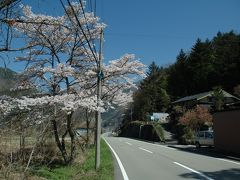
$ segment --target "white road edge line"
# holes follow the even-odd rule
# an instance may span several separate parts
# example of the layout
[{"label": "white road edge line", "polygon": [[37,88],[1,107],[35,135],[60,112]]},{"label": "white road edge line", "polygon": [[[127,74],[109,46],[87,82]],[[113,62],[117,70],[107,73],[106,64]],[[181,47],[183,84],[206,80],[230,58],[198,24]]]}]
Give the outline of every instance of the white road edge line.
[{"label": "white road edge line", "polygon": [[174,162],[174,164],[176,164],[184,168],[197,174],[207,179],[208,180],[215,180],[207,176],[200,172],[186,166],[177,162]]},{"label": "white road edge line", "polygon": [[123,179],[125,180],[129,180],[128,176],[126,172],[120,159],[117,154],[111,146],[106,140],[103,136],[103,138],[104,140],[109,147],[113,153],[117,161],[123,176]]},{"label": "white road edge line", "polygon": [[138,148],[149,153],[154,153],[146,149],[140,147]]},{"label": "white road edge line", "polygon": [[227,162],[232,163],[239,165],[240,165],[240,163],[238,162],[236,162],[234,161],[221,158],[216,158],[216,159]]},{"label": "white road edge line", "polygon": [[132,145],[132,144],[128,142],[124,142],[127,143],[125,144]]}]

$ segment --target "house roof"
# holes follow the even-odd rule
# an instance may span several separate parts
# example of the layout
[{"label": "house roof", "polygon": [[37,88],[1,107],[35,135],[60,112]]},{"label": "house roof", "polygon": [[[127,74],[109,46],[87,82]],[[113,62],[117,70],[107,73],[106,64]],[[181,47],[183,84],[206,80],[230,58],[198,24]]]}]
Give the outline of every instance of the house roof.
[{"label": "house roof", "polygon": [[[206,92],[202,93],[189,96],[184,97],[173,102],[171,103],[173,104],[177,103],[182,102],[193,100],[200,100],[206,97],[213,96],[214,91],[213,93],[213,91],[208,91],[210,92]],[[239,101],[240,101],[240,99],[234,96],[223,90],[222,90],[224,98],[225,97],[233,98],[235,99]]]}]

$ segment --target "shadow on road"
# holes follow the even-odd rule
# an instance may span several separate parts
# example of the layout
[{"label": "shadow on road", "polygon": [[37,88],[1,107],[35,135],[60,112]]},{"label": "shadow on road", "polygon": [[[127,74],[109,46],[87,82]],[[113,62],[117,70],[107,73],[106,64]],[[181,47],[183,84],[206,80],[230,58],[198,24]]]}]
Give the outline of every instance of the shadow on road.
[{"label": "shadow on road", "polygon": [[[202,155],[207,156],[218,158],[226,158],[238,161],[240,161],[240,157],[237,156],[239,155],[227,153],[223,153],[216,150],[215,148],[211,147],[205,147],[197,148],[193,146],[180,146],[168,145],[168,147],[171,147],[181,151],[185,151],[186,152],[198,154]],[[240,180],[240,175],[239,178]]]},{"label": "shadow on road", "polygon": [[[230,169],[224,170],[212,172],[200,172],[202,173],[206,176],[208,176],[210,178],[218,180],[239,180],[240,176],[240,169],[232,168]],[[183,173],[185,174],[180,174],[179,176],[184,178],[199,179],[203,179],[203,177],[195,173]]]}]

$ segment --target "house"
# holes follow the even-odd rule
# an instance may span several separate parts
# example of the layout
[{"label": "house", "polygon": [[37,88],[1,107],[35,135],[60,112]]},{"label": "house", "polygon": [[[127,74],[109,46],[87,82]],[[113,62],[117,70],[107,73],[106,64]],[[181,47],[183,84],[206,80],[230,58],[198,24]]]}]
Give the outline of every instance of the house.
[{"label": "house", "polygon": [[77,136],[86,136],[87,134],[87,128],[78,128],[77,130],[76,128],[76,132]]},{"label": "house", "polygon": [[[184,97],[173,102],[172,101],[172,105],[178,105],[183,106],[187,108],[190,108],[196,105],[200,105],[208,107],[213,107],[215,103],[214,92],[212,91],[208,91],[210,92],[206,92],[189,96]],[[238,103],[240,102],[240,99],[234,96],[223,90],[222,91],[224,99],[224,106],[228,106],[233,104]]]},{"label": "house", "polygon": [[168,118],[169,114],[167,113],[153,113],[151,117],[152,122],[153,121],[157,121],[162,123],[166,123],[168,120]]}]

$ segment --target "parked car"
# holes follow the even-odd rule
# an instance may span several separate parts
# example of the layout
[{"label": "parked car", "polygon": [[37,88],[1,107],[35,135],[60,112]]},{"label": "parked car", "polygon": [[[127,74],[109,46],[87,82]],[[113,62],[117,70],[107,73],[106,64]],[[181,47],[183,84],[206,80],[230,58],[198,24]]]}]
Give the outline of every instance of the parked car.
[{"label": "parked car", "polygon": [[195,142],[196,148],[200,148],[202,146],[213,146],[214,144],[214,140],[213,131],[209,131],[209,130],[207,131],[198,131],[196,134],[195,138]]}]

